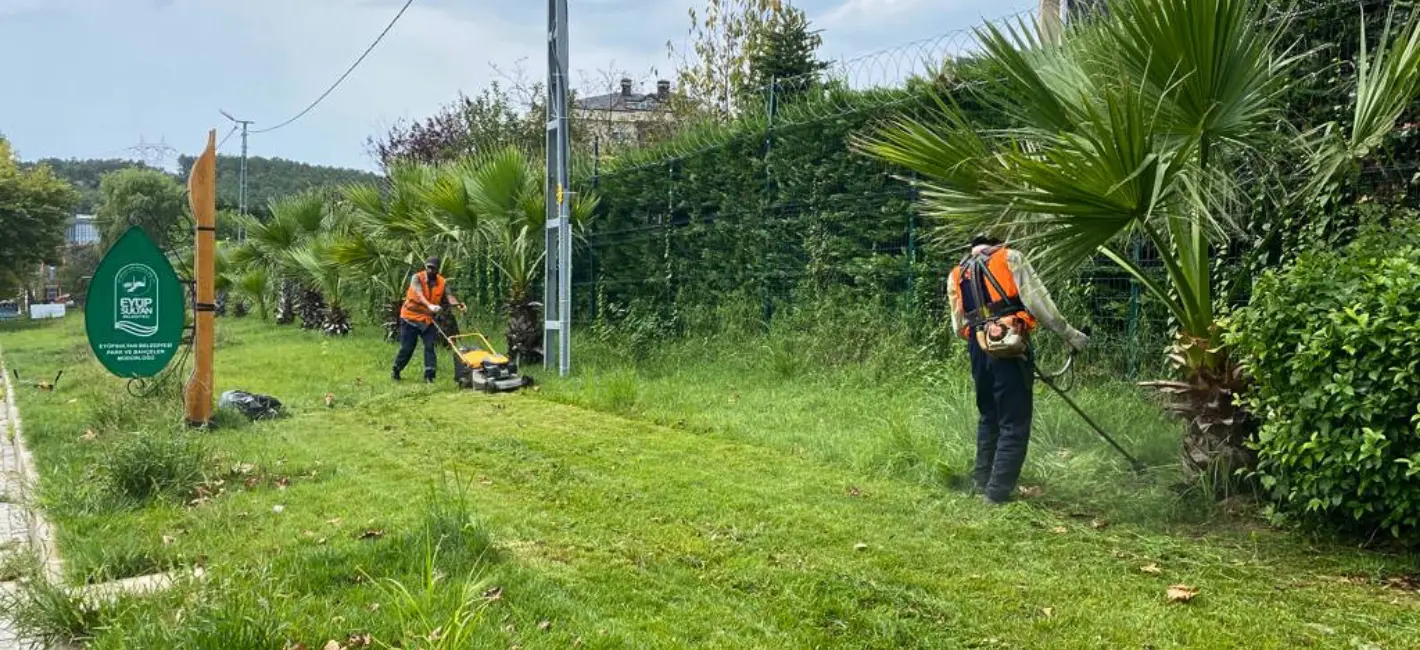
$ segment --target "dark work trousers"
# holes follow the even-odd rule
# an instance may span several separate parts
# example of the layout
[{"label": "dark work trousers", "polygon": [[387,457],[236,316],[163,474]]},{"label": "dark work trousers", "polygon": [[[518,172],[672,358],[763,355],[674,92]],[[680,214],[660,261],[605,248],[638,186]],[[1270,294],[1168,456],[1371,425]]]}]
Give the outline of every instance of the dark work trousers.
[{"label": "dark work trousers", "polygon": [[972,336],[969,345],[977,407],[980,415],[977,433],[977,450],[974,473],[975,485],[992,501],[1006,501],[1015,488],[1028,450],[1033,407],[1031,362],[1026,359],[998,359],[986,354]]},{"label": "dark work trousers", "polygon": [[417,324],[401,319],[400,348],[393,365],[393,374],[398,376],[411,360],[416,345],[422,338],[424,351],[424,376],[426,380],[434,380],[436,373],[437,360],[436,345],[436,333],[433,325]]}]

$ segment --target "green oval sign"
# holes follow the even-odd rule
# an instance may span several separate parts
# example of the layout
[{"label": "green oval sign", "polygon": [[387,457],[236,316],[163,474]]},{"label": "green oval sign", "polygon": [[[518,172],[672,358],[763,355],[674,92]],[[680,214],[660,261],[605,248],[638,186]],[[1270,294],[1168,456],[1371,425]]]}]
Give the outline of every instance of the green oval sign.
[{"label": "green oval sign", "polygon": [[185,316],[184,293],[180,281],[166,256],[138,226],[128,229],[109,250],[98,266],[90,283],[85,306],[86,330],[90,346],[98,359],[109,372],[121,377],[151,377],[161,371],[176,353],[181,340]]}]

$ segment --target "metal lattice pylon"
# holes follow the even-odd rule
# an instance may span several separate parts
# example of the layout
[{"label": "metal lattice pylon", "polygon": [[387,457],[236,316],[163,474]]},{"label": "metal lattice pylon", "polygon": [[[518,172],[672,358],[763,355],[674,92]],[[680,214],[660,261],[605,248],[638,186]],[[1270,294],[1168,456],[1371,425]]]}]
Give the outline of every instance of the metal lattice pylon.
[{"label": "metal lattice pylon", "polygon": [[546,244],[544,294],[544,365],[549,369],[555,364],[561,377],[570,372],[571,350],[571,288],[570,165],[568,85],[569,56],[568,45],[567,0],[549,0],[548,25],[547,143],[546,148],[547,173],[545,238]]}]

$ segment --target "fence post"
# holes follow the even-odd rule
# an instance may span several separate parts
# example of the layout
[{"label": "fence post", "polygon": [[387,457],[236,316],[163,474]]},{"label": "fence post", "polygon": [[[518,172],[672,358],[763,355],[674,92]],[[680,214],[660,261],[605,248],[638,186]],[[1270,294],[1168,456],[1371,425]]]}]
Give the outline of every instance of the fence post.
[{"label": "fence post", "polygon": [[[773,177],[771,159],[773,148],[773,135],[774,121],[777,111],[777,77],[771,77],[767,109],[767,123],[764,147],[765,183],[764,200],[764,209],[773,204],[771,197],[773,193]],[[773,308],[771,284],[772,280],[772,270],[764,269],[761,274],[762,305],[763,319],[766,330],[773,316]],[[768,214],[762,208],[760,216],[761,226],[765,228],[760,235],[762,250],[761,260],[772,259],[768,254],[773,241],[767,235]]]},{"label": "fence post", "polygon": [[915,314],[917,305],[915,266],[917,258],[916,251],[916,207],[918,198],[917,175],[914,171],[911,175],[909,190],[909,197],[910,203],[908,211],[907,264],[907,283],[909,306],[909,312]]},{"label": "fence post", "polygon": [[[1127,372],[1130,379],[1138,379],[1140,344],[1139,340],[1140,329],[1139,325],[1140,315],[1140,288],[1138,280],[1131,276],[1130,284],[1129,320],[1127,329],[1129,341],[1127,348]],[[1138,269],[1141,255],[1141,241],[1135,238],[1131,247],[1130,256],[1132,262]]]}]

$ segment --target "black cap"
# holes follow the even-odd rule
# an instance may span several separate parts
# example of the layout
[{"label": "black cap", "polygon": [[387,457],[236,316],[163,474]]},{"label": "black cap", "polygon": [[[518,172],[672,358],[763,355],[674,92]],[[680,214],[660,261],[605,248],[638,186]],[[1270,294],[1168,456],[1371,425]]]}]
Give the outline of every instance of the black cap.
[{"label": "black cap", "polygon": [[426,262],[426,268],[431,266],[437,268],[441,267],[441,261],[439,257],[435,256],[428,258]]}]

